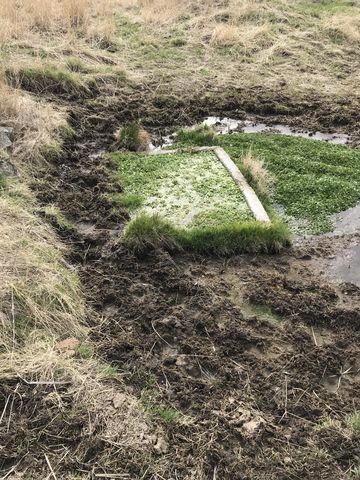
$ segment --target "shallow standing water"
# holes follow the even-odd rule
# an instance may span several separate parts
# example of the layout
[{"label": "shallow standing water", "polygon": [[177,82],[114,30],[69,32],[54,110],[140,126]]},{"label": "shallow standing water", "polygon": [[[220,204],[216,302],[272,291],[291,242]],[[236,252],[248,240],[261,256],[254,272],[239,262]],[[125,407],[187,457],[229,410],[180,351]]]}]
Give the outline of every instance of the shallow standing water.
[{"label": "shallow standing water", "polygon": [[346,144],[349,138],[348,135],[339,133],[330,133],[314,132],[307,130],[298,130],[286,125],[278,124],[268,125],[264,123],[259,123],[246,120],[237,120],[225,117],[226,118],[216,117],[208,117],[202,122],[206,125],[214,127],[217,132],[221,134],[227,134],[236,131],[246,133],[275,133],[285,135],[301,137],[315,140],[319,140],[334,144]]}]

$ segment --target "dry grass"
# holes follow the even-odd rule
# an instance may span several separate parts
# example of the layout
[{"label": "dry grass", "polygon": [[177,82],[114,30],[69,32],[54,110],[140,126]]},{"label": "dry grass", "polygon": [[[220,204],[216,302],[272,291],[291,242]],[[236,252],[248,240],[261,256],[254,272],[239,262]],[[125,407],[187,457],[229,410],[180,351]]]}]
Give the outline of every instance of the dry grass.
[{"label": "dry grass", "polygon": [[59,243],[51,229],[39,220],[31,211],[35,206],[30,194],[24,187],[15,182],[14,186],[8,186],[7,190],[0,198],[0,256],[2,260],[0,264],[0,275],[2,280],[0,290],[0,299],[2,322],[2,331],[0,343],[0,350],[8,350],[21,343],[25,335],[34,328],[42,329],[54,335],[84,335],[85,331],[82,325],[84,309],[80,294],[78,281],[75,274],[67,269],[61,261],[65,250]]},{"label": "dry grass", "polygon": [[[45,409],[53,419],[57,419],[59,436],[66,427],[66,418],[80,426],[77,440],[76,457],[87,452],[89,441],[101,441],[110,446],[114,445],[124,451],[150,453],[153,449],[155,444],[163,435],[160,428],[154,429],[146,413],[141,410],[138,400],[128,390],[122,382],[120,374],[110,375],[113,381],[109,382],[109,368],[94,358],[83,360],[77,358],[75,352],[64,349],[51,337],[47,338],[42,332],[33,331],[28,337],[26,342],[21,349],[0,355],[0,378],[2,382],[15,380],[25,385],[48,384],[43,397],[29,393],[28,403],[32,401],[38,415]],[[9,427],[18,423],[17,409],[2,412]],[[23,448],[27,449],[29,445],[18,444],[19,452]],[[40,428],[48,428],[44,423]],[[29,436],[31,431],[31,425],[29,425]],[[36,435],[33,440],[37,444]],[[37,425],[36,430],[40,431]]]},{"label": "dry grass", "polygon": [[[121,0],[123,11],[136,27],[136,36],[125,42],[122,54],[128,69],[132,68],[133,62],[146,64],[145,72],[152,78],[168,74],[172,76],[172,85],[181,91],[187,87],[189,77],[194,85],[202,84],[205,76],[209,84],[216,81],[216,86],[225,89],[229,86],[236,85],[246,88],[258,84],[271,89],[287,80],[283,89],[290,96],[300,97],[312,91],[337,96],[354,93],[357,82],[357,72],[360,67],[360,58],[357,53],[360,16],[360,8],[355,2],[322,2],[286,0],[230,0],[226,2],[214,2],[209,0],[199,3],[194,0],[183,1],[145,0]],[[159,62],[149,49],[144,58],[136,42],[141,40],[146,45],[157,45],[168,61]],[[174,36],[179,36],[181,49],[168,49],[169,39]],[[342,67],[347,73],[341,76]]]},{"label": "dry grass", "polygon": [[173,22],[186,12],[191,2],[185,0],[180,2],[177,0],[144,0],[132,1],[126,0],[121,4],[126,7],[133,6],[137,6],[139,9],[139,13],[142,20],[146,23],[161,24]]},{"label": "dry grass", "polygon": [[333,36],[335,40],[348,42],[354,44],[360,43],[360,16],[357,17],[355,16],[343,14],[336,14],[328,18],[324,22],[324,28]]},{"label": "dry grass", "polygon": [[108,35],[114,31],[114,23],[113,14],[120,3],[116,0],[106,0],[99,2],[95,0],[24,0],[20,2],[5,0],[0,0],[0,10],[2,13],[0,23],[1,27],[0,32],[0,43],[4,44],[17,40],[34,39],[37,34],[45,32],[60,35],[68,34],[80,30],[91,37],[99,26],[99,35]]},{"label": "dry grass", "polygon": [[34,163],[37,163],[42,157],[41,153],[44,146],[50,144],[57,139],[59,128],[67,126],[65,110],[56,110],[47,103],[37,100],[19,90],[12,89],[0,81],[0,116],[2,123],[14,129],[14,135],[15,139],[13,153],[13,160],[16,164],[20,172],[29,174]]},{"label": "dry grass", "polygon": [[216,46],[231,46],[236,44],[240,42],[241,37],[239,28],[234,25],[223,24],[219,24],[213,30],[210,43]]},{"label": "dry grass", "polygon": [[251,182],[255,185],[257,190],[260,195],[267,197],[271,196],[273,188],[273,179],[269,173],[264,166],[264,162],[261,160],[254,157],[250,151],[242,159],[242,165],[244,169],[246,174]]}]

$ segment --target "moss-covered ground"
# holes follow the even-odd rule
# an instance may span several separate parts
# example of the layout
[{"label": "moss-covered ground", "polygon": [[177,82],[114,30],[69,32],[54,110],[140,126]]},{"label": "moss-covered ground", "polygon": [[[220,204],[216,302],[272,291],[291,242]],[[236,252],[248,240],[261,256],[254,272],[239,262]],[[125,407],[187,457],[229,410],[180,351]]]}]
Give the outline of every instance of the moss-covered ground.
[{"label": "moss-covered ground", "polygon": [[[282,213],[282,217],[289,222],[295,231],[317,234],[330,231],[332,227],[331,215],[345,210],[357,204],[360,200],[360,152],[341,145],[335,145],[313,140],[272,134],[240,134],[220,135],[216,138],[215,142],[226,150],[239,168],[243,169],[242,158],[250,151],[253,156],[262,159],[266,168],[274,178],[274,191],[271,201],[272,205]],[[192,145],[196,144],[190,134],[188,140],[182,133],[181,140],[181,145]],[[267,199],[261,199],[266,203]]]},{"label": "moss-covered ground", "polygon": [[235,222],[241,222],[253,219],[252,215],[241,192],[218,160],[213,152],[190,153],[158,155],[140,155],[118,154],[114,156],[118,163],[120,180],[125,191],[124,202],[128,203],[129,198],[137,200],[135,210],[136,216],[140,213],[157,214],[175,225],[188,228],[209,226]]}]

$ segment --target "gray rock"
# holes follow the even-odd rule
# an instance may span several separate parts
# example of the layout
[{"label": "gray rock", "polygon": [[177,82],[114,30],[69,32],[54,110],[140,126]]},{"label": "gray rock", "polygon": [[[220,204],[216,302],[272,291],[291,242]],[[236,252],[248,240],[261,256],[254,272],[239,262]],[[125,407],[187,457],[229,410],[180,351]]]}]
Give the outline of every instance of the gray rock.
[{"label": "gray rock", "polygon": [[0,147],[0,174],[6,176],[17,176],[17,171],[15,166],[11,163],[9,155]]},{"label": "gray rock", "polygon": [[12,146],[12,142],[10,138],[13,132],[13,129],[11,128],[4,127],[0,127],[0,147],[4,149],[10,148]]}]

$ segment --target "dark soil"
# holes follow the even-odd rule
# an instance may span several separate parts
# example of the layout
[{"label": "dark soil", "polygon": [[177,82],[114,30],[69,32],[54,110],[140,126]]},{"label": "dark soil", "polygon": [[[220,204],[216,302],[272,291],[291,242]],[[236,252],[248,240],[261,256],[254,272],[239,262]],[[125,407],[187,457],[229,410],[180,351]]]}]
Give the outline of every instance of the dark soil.
[{"label": "dark soil", "polygon": [[[339,480],[351,477],[351,468],[360,465],[360,435],[345,428],[345,416],[360,408],[360,293],[353,285],[335,285],[326,280],[323,270],[327,260],[349,240],[345,238],[310,239],[277,256],[247,255],[224,259],[213,259],[183,254],[173,256],[163,251],[153,251],[139,258],[122,246],[119,236],[127,213],[118,211],[106,195],[122,188],[112,180],[113,164],[98,153],[111,147],[113,130],[124,120],[139,119],[154,135],[180,124],[190,124],[204,115],[239,115],[248,109],[247,99],[238,92],[214,101],[210,109],[206,98],[188,101],[170,97],[154,98],[145,90],[141,95],[129,92],[109,100],[105,97],[85,102],[72,110],[72,122],[78,137],[67,144],[65,157],[46,172],[40,185],[35,186],[41,203],[57,204],[77,228],[77,233],[61,232],[72,248],[70,260],[79,270],[89,308],[89,322],[93,329],[92,336],[103,359],[125,372],[125,380],[137,397],[155,409],[154,421],[161,423],[167,434],[166,447],[161,454],[128,458],[116,447],[94,441],[85,454],[77,445],[83,440],[72,437],[68,458],[57,478],[66,478],[66,470],[89,472],[108,461],[110,470],[131,479],[220,479],[224,480],[319,479]],[[270,121],[301,125],[309,120],[314,129],[333,126],[335,108],[311,102],[305,116],[299,105],[289,114],[278,116],[274,106],[283,101],[269,98],[268,103],[262,100],[260,113],[251,105],[251,113],[276,114]],[[282,317],[278,322],[265,320],[261,314],[247,315],[242,306],[248,302],[267,306]],[[160,414],[160,407],[179,414],[170,419]],[[43,461],[36,452],[31,452],[31,461]],[[353,115],[352,132],[356,131],[357,110]],[[11,462],[21,461],[20,454],[14,454]],[[56,455],[56,445],[45,447]],[[337,422],[325,422],[329,416]]]}]

